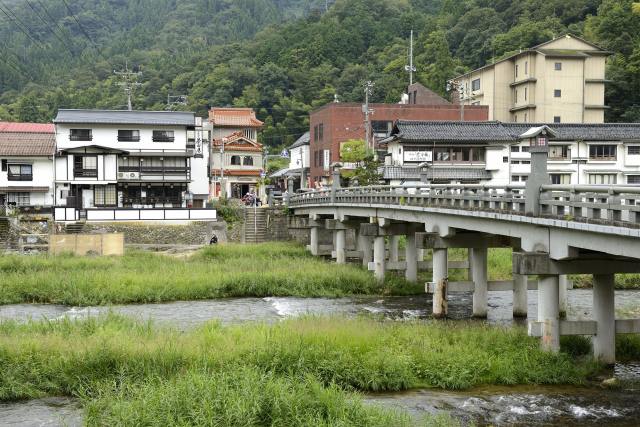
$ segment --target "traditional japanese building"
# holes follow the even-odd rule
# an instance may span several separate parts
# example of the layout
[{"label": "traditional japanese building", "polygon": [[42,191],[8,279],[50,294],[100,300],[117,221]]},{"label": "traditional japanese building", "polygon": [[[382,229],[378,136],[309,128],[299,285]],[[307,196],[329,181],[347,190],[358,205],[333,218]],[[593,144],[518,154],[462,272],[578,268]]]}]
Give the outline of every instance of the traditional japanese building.
[{"label": "traditional japanese building", "polygon": [[241,198],[248,193],[254,191],[259,194],[263,191],[258,184],[264,173],[263,146],[257,140],[258,131],[262,128],[263,123],[257,119],[254,111],[249,108],[212,108],[209,112],[209,120],[213,127],[213,137],[211,159],[211,178],[212,184],[211,193],[213,197],[226,197]]}]

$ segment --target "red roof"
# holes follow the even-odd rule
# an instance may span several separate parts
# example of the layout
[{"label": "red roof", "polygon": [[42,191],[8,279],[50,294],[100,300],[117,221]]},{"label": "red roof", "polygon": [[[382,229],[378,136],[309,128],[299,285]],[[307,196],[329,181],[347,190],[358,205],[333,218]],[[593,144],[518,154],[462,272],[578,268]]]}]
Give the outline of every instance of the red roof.
[{"label": "red roof", "polygon": [[[245,137],[242,131],[238,131],[226,137],[225,145],[225,149],[231,150],[246,151],[253,151],[262,152],[262,144],[252,141]],[[218,139],[213,141],[213,145],[218,147],[222,144],[222,140]]]},{"label": "red roof", "polygon": [[28,133],[48,133],[55,134],[55,128],[53,124],[47,123],[31,123],[9,122],[0,122],[0,132],[4,132],[21,133],[25,132]]},{"label": "red roof", "polygon": [[257,119],[254,110],[250,108],[221,108],[217,107],[209,110],[209,121],[215,125],[213,126],[232,127],[250,127],[261,128],[264,123]]}]

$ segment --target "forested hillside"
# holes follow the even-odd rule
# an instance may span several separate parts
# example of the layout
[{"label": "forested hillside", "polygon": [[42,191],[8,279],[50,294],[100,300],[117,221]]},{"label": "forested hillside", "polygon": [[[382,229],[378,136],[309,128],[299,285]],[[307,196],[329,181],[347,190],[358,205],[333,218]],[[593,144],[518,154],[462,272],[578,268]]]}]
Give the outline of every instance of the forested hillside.
[{"label": "forested hillside", "polygon": [[0,119],[50,121],[57,108],[123,108],[126,100],[113,72],[127,64],[143,71],[133,108],[164,109],[167,94],[188,94],[189,105],[178,107],[204,113],[208,105],[253,106],[267,125],[262,139],[271,146],[291,142],[306,129],[308,111],[339,96],[342,101],[362,101],[362,81],[375,81],[374,101],[396,102],[408,79],[404,69],[410,29],[416,33],[415,51],[418,81],[443,94],[446,80],[458,73],[568,32],[581,36],[613,52],[608,67],[607,103],[613,107],[606,113],[609,121],[640,121],[640,8],[629,0],[337,0],[325,14],[325,1],[275,0],[16,0],[13,4],[0,0],[0,7],[15,14],[26,26],[21,30],[15,19],[0,10],[0,51],[6,60],[0,66]]}]

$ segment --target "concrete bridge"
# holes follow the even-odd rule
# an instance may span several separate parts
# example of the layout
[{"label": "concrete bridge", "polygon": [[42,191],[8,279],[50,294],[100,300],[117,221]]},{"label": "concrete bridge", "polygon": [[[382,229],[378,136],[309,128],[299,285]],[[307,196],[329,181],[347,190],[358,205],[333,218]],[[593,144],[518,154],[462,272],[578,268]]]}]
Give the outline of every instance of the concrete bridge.
[{"label": "concrete bridge", "polygon": [[[493,290],[514,290],[514,316],[527,316],[527,289],[538,289],[538,317],[529,322],[529,335],[540,336],[543,348],[558,352],[560,335],[592,335],[594,355],[606,363],[615,362],[615,333],[640,333],[640,319],[614,319],[614,273],[640,273],[640,186],[582,186],[548,185],[542,184],[526,188],[516,186],[448,185],[382,186],[334,188],[294,195],[288,198],[288,206],[294,215],[292,221],[310,229],[310,251],[318,256],[324,248],[318,244],[319,229],[332,230],[334,243],[330,249],[337,263],[345,263],[348,258],[358,258],[383,282],[387,270],[404,270],[407,280],[417,281],[419,269],[433,269],[433,279],[425,288],[433,292],[433,315],[442,318],[447,315],[447,296],[449,292],[473,290],[473,316],[487,316],[487,292]],[[565,321],[560,314],[566,309],[567,274],[593,274],[593,321]],[[511,281],[492,282],[487,280],[487,251],[495,247],[513,247],[513,276]],[[449,248],[467,248],[469,253],[470,281],[454,283],[448,281],[448,269],[467,266],[448,261]],[[346,248],[346,231],[352,229],[357,241],[354,248]],[[398,252],[399,235],[407,237],[403,260]],[[420,253],[424,249],[432,249],[432,262],[421,260]]]}]

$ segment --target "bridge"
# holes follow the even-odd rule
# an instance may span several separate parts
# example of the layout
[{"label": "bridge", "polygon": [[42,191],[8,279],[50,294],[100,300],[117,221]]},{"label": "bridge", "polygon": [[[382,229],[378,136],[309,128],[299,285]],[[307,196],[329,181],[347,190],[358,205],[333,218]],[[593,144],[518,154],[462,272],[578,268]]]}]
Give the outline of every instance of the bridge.
[{"label": "bridge", "polygon": [[[560,335],[592,335],[594,356],[606,363],[615,362],[615,333],[640,333],[640,319],[614,319],[614,274],[619,273],[640,273],[640,186],[576,185],[548,185],[508,186],[427,184],[396,186],[338,187],[339,178],[334,175],[334,187],[290,196],[287,203],[297,227],[310,228],[310,252],[316,255],[323,253],[318,238],[320,229],[332,230],[334,242],[330,251],[338,263],[345,263],[348,258],[359,258],[379,281],[383,281],[387,270],[404,270],[407,280],[417,281],[419,269],[433,268],[433,279],[425,288],[433,292],[433,316],[446,317],[448,292],[473,290],[473,316],[486,318],[488,290],[514,290],[514,316],[527,316],[527,289],[538,289],[538,317],[529,322],[529,334],[541,337],[542,348],[558,352]],[[593,276],[593,321],[566,321],[560,316],[566,308],[566,278],[567,274],[588,274]],[[487,248],[512,247],[513,277],[511,281],[491,282],[487,280]],[[454,283],[448,281],[448,269],[458,267],[448,260],[449,248],[468,248],[471,281]],[[356,240],[355,251],[346,248],[346,230],[353,230]],[[398,254],[399,235],[407,237],[403,261]],[[419,260],[420,249],[432,249],[432,262]]]}]

